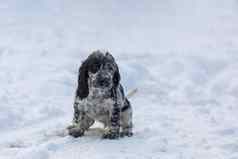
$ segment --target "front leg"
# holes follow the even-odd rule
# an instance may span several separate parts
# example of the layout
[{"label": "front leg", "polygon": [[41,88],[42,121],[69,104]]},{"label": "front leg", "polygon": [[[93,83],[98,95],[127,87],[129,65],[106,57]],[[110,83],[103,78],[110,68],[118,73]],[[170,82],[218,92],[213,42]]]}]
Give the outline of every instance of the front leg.
[{"label": "front leg", "polygon": [[120,120],[121,110],[119,106],[119,103],[117,99],[117,92],[115,91],[113,92],[114,96],[114,101],[115,101],[113,105],[112,110],[109,112],[110,120],[109,130],[103,135],[103,138],[114,139],[115,139],[119,138],[120,134]]},{"label": "front leg", "polygon": [[68,131],[69,135],[73,136],[74,137],[79,137],[83,136],[85,131],[92,125],[93,125],[94,121],[94,120],[88,117],[83,110],[83,106],[84,105],[80,104],[80,101],[76,99],[74,105],[74,112],[73,123],[72,125],[68,127]]}]

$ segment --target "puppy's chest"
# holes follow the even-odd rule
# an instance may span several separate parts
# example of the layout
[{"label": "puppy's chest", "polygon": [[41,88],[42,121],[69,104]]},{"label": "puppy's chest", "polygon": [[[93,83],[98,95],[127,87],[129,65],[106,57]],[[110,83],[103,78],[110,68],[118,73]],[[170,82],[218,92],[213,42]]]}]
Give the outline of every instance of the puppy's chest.
[{"label": "puppy's chest", "polygon": [[114,102],[111,98],[107,98],[99,96],[90,96],[85,100],[84,107],[84,111],[89,115],[92,117],[95,117],[108,114],[108,112],[112,109]]}]

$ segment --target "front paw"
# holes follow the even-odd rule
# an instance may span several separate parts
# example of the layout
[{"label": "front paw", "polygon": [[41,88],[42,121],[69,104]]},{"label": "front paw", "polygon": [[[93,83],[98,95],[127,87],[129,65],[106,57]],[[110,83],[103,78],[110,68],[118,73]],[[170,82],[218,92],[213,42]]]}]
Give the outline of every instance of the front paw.
[{"label": "front paw", "polygon": [[105,133],[102,138],[105,139],[117,139],[121,136],[120,135],[119,131],[109,131]]},{"label": "front paw", "polygon": [[76,138],[80,137],[84,135],[84,130],[83,130],[79,128],[73,127],[74,128],[69,128],[68,131],[69,135],[70,135]]}]

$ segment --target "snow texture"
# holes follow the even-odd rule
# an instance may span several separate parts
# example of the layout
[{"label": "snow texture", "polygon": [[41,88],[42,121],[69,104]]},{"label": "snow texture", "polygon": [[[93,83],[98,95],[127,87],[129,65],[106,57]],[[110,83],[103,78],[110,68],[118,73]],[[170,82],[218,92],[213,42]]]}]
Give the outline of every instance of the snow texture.
[{"label": "snow texture", "polygon": [[[233,0],[129,0],[99,0],[78,1],[68,0],[0,0],[0,114],[0,159],[124,159],[238,159],[238,33],[238,0]],[[135,88],[139,90],[137,94],[130,99],[134,109],[134,137],[117,140],[101,140],[102,131],[99,124],[95,125],[84,137],[75,139],[66,135],[64,128],[68,126],[72,119],[74,94],[76,87],[78,68],[89,53],[97,49],[104,49],[110,51],[118,62],[122,76],[122,81],[127,93]]]}]

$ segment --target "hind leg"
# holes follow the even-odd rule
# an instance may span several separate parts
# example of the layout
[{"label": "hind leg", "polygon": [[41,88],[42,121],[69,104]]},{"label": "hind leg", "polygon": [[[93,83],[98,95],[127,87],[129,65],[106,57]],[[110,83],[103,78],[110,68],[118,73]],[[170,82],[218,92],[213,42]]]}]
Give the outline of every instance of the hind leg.
[{"label": "hind leg", "polygon": [[121,129],[120,136],[122,137],[126,136],[130,137],[133,136],[132,126],[133,128],[132,118],[132,109],[130,105],[128,108],[129,109],[127,109],[121,113]]}]

